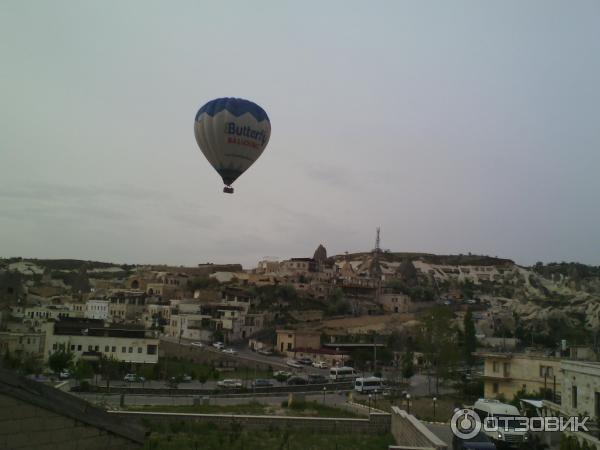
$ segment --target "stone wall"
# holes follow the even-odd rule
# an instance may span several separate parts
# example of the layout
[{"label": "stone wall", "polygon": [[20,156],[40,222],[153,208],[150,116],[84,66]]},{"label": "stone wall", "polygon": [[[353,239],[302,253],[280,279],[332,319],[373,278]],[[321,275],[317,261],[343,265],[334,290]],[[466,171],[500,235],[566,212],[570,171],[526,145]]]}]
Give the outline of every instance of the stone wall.
[{"label": "stone wall", "polygon": [[395,439],[398,446],[402,448],[415,447],[442,450],[447,450],[447,445],[433,433],[415,417],[397,407],[392,407],[391,424],[391,432]]},{"label": "stone wall", "polygon": [[390,431],[391,415],[386,413],[372,413],[368,419],[350,418],[293,417],[283,416],[249,415],[207,414],[163,413],[128,411],[112,411],[111,413],[128,420],[135,420],[142,424],[163,423],[210,423],[217,427],[228,428],[233,424],[238,424],[247,429],[270,429],[277,428],[304,429],[317,432],[342,433],[364,433],[375,434],[386,433]]},{"label": "stone wall", "polygon": [[54,412],[8,396],[0,393],[0,449],[13,450],[116,450],[142,449],[142,445],[123,438],[98,427],[92,426]]},{"label": "stone wall", "polygon": [[[346,391],[351,390],[353,386],[353,382],[341,382],[337,383],[296,385],[290,385],[250,388],[205,389],[195,388],[186,388],[184,383],[179,384],[178,388],[150,388],[135,386],[111,386],[107,390],[106,386],[90,386],[90,392],[136,395],[177,396],[189,396],[206,395],[220,397],[232,397],[270,395],[282,395],[292,392],[304,392],[309,393],[322,392],[323,387],[327,387],[327,392]],[[78,387],[74,387],[70,390],[78,393],[81,389]]]}]

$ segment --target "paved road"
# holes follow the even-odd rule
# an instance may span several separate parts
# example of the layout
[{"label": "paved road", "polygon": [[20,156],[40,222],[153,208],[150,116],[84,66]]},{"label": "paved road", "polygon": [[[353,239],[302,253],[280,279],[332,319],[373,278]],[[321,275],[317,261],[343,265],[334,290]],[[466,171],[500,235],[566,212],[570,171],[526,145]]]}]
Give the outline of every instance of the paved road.
[{"label": "paved road", "polygon": [[[425,396],[434,394],[435,389],[435,381],[433,376],[429,382],[427,375],[423,374],[416,374],[411,378],[410,382],[410,386],[408,390],[413,397]],[[439,388],[439,394],[446,394],[450,393],[455,392],[455,389],[451,387],[440,385]]]},{"label": "paved road", "polygon": [[445,424],[436,424],[428,423],[424,422],[428,429],[433,432],[436,436],[446,443],[448,447],[448,449],[452,449],[452,443],[453,435],[449,425]]},{"label": "paved road", "polygon": [[[303,374],[319,374],[329,376],[329,369],[320,369],[309,366],[303,366],[300,368],[294,368],[287,366],[286,362],[288,358],[277,356],[266,356],[253,351],[246,347],[232,347],[238,352],[234,355],[228,354],[224,354],[219,350],[207,344],[203,347],[193,347],[201,351],[221,354],[223,357],[234,358],[271,365],[276,370],[286,370],[294,373]],[[169,342],[174,343],[184,346],[190,346],[195,341],[183,339],[179,339],[167,336],[163,336],[159,339]]]}]

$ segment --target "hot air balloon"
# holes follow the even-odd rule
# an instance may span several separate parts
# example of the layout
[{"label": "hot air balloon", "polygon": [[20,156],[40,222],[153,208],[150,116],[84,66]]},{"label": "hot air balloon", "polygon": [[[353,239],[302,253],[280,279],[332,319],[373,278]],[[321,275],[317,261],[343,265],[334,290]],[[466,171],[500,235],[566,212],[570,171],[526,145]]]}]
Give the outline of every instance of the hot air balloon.
[{"label": "hot air balloon", "polygon": [[264,150],[270,138],[271,127],[269,119],[265,111],[258,105],[250,101],[237,98],[219,98],[209,102],[200,108],[196,115],[194,126],[195,137],[198,145],[206,158],[222,178],[225,185],[223,192],[228,193],[233,193],[232,183],[240,176],[258,159]]}]

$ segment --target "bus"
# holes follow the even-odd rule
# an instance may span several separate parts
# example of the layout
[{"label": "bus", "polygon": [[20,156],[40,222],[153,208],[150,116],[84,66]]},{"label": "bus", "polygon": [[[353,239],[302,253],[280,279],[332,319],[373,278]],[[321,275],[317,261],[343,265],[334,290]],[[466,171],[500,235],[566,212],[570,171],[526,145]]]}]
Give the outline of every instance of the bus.
[{"label": "bus", "polygon": [[353,380],[357,377],[355,370],[351,367],[343,366],[345,367],[334,367],[330,369],[330,379],[333,381],[340,381]]},{"label": "bus", "polygon": [[383,379],[376,377],[366,377],[364,378],[356,378],[354,388],[356,392],[362,393],[379,392],[383,390]]}]

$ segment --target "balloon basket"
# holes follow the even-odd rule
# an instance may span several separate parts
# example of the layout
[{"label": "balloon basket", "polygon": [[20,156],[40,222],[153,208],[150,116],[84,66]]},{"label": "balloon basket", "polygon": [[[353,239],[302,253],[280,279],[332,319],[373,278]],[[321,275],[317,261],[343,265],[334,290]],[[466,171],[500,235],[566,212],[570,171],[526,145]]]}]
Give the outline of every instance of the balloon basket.
[{"label": "balloon basket", "polygon": [[234,193],[234,189],[233,188],[229,186],[225,186],[223,189],[224,194],[225,193],[232,194]]}]

